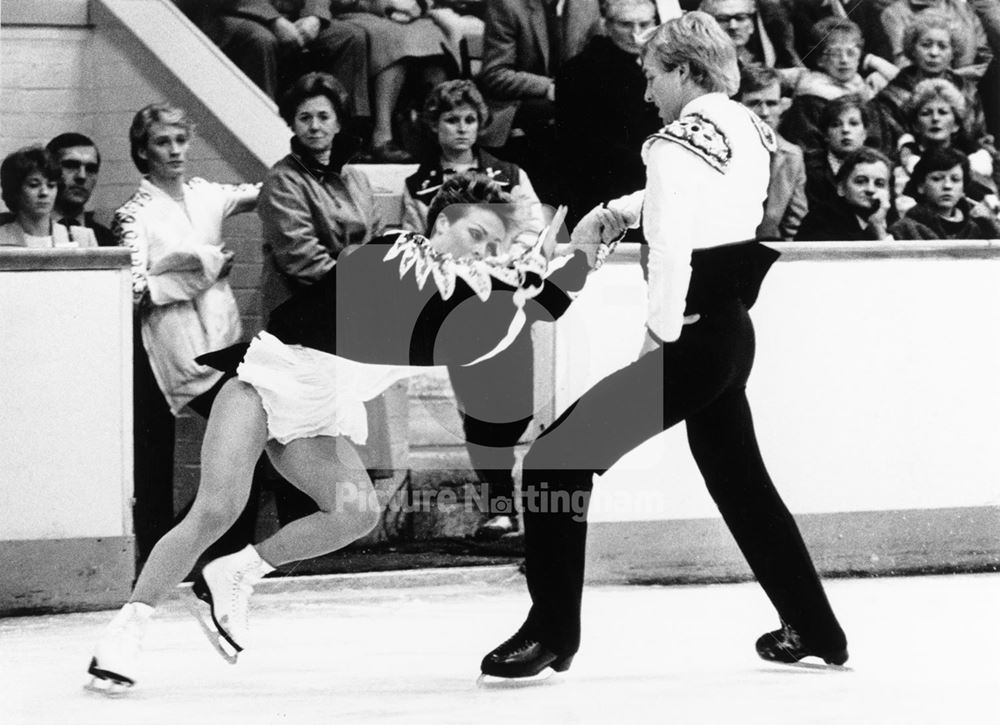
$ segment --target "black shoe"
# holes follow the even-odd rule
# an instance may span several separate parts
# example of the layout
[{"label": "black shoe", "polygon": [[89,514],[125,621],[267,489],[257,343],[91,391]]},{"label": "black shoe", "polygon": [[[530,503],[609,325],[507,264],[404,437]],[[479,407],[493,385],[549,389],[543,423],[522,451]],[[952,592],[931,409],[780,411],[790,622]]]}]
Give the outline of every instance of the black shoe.
[{"label": "black shoe", "polygon": [[485,656],[481,664],[481,670],[484,675],[505,678],[523,678],[534,677],[549,668],[556,672],[563,672],[569,669],[574,655],[557,655],[536,639],[520,631]]},{"label": "black shoe", "polygon": [[493,516],[481,524],[477,529],[474,535],[476,539],[494,541],[504,537],[519,533],[519,527],[517,518],[506,514]]},{"label": "black shoe", "polygon": [[837,650],[825,651],[814,650],[803,644],[799,635],[792,627],[782,622],[782,628],[762,635],[756,642],[756,651],[763,660],[788,664],[796,663],[806,657],[815,656],[821,658],[829,665],[842,665],[848,660],[848,652],[846,647]]}]

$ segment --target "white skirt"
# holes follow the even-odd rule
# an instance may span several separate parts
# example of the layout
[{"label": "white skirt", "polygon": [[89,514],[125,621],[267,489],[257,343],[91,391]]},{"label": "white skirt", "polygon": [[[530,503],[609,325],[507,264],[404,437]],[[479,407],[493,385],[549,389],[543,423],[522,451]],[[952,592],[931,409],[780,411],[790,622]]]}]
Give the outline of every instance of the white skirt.
[{"label": "white skirt", "polygon": [[359,363],[307,347],[285,344],[269,333],[261,332],[251,343],[243,361],[236,370],[238,379],[253,386],[260,396],[266,413],[269,438],[284,444],[296,439],[319,436],[346,436],[359,445],[366,443],[368,432],[367,414],[364,404],[398,381],[427,371],[419,367]]}]

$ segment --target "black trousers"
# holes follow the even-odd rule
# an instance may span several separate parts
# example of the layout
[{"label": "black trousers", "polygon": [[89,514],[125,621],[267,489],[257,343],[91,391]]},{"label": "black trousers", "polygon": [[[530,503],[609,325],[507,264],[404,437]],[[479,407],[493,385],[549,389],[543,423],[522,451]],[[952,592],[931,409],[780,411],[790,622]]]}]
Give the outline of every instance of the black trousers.
[{"label": "black trousers", "polygon": [[368,38],[362,29],[349,23],[337,20],[333,21],[304,49],[290,49],[282,46],[268,26],[253,19],[223,14],[207,25],[208,34],[226,55],[257,85],[272,98],[277,99],[302,74],[313,70],[328,72],[336,77],[349,92],[354,116],[369,116]]},{"label": "black trousers", "polygon": [[134,490],[133,516],[137,562],[141,568],[155,544],[174,525],[173,496],[173,462],[175,442],[175,420],[153,374],[143,345],[139,326],[135,324],[133,352],[133,438]]},{"label": "black trousers", "polygon": [[495,356],[473,366],[447,368],[457,400],[469,457],[479,479],[487,486],[488,515],[509,515],[513,513],[514,484],[512,471],[515,461],[515,446],[526,430],[533,416],[533,349],[529,327],[525,327],[511,345]]},{"label": "black trousers", "polygon": [[755,353],[753,328],[743,303],[734,300],[704,312],[701,320],[685,328],[679,340],[663,346],[600,381],[567,410],[534,444],[525,458],[524,483],[526,574],[533,605],[525,628],[558,654],[570,654],[578,650],[587,527],[586,512],[594,474],[602,474],[619,458],[645,440],[678,423],[686,420],[690,447],[710,493],[751,568],[782,619],[795,628],[808,646],[823,650],[846,646],[844,635],[834,615],[795,522],[771,482],[759,451],[745,389]]}]

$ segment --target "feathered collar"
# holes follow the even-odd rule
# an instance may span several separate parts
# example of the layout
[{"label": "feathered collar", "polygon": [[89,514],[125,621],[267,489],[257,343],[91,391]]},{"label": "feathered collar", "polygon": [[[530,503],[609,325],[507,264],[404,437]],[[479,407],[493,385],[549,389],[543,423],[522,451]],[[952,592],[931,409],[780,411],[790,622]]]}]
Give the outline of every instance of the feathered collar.
[{"label": "feathered collar", "polygon": [[432,278],[442,299],[448,300],[454,292],[457,278],[464,280],[480,300],[486,301],[491,295],[493,278],[531,296],[539,292],[548,264],[536,247],[516,245],[509,254],[485,259],[455,259],[449,254],[442,254],[433,249],[428,239],[413,232],[402,232],[385,255],[383,262],[400,257],[399,274],[401,280],[412,267],[419,290],[423,289],[428,277]]}]

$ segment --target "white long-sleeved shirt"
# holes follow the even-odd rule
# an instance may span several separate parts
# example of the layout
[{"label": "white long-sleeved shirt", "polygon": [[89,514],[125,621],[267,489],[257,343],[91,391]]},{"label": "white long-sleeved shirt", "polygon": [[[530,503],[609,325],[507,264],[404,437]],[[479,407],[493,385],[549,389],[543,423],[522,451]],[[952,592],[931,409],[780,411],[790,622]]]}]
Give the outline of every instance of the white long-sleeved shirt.
[{"label": "white long-sleeved shirt", "polygon": [[647,327],[664,342],[673,342],[680,336],[691,272],[691,255],[693,250],[752,240],[760,220],[769,182],[770,155],[774,147],[774,135],[749,110],[720,93],[709,93],[690,102],[683,108],[679,119],[646,141],[642,153],[648,170],[645,191],[620,198],[609,205],[637,212],[641,204],[644,233],[649,246],[649,267]]},{"label": "white long-sleeved shirt", "polygon": [[253,185],[225,185],[192,178],[185,184],[182,204],[144,178],[135,194],[115,214],[113,227],[120,244],[131,249],[134,300],[138,303],[148,291],[152,307],[142,315],[141,327],[142,340],[156,379],[174,415],[193,398],[209,389],[219,377],[220,372],[193,362],[197,355],[227,346],[239,340],[242,333],[238,308],[228,281],[219,277],[225,261],[221,232],[223,218],[253,208],[260,187]]}]

